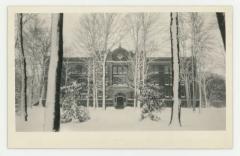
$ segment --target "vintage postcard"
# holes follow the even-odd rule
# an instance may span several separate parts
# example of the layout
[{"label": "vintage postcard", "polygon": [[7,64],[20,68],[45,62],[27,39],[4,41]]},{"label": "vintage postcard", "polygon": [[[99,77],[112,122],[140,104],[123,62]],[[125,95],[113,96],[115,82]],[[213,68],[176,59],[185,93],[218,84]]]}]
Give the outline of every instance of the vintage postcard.
[{"label": "vintage postcard", "polygon": [[44,6],[13,6],[8,8],[8,148],[232,148],[232,6],[107,6],[52,7]]}]

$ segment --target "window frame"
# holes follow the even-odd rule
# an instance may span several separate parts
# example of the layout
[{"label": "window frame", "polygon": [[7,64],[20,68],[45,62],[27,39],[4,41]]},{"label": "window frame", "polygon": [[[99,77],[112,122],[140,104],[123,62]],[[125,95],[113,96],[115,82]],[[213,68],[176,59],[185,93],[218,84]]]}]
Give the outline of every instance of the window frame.
[{"label": "window frame", "polygon": [[[112,65],[112,85],[126,85],[127,83],[128,70],[128,66],[126,65]],[[116,80],[117,78],[121,79],[120,83],[116,83]],[[116,69],[115,71],[113,70]]]}]

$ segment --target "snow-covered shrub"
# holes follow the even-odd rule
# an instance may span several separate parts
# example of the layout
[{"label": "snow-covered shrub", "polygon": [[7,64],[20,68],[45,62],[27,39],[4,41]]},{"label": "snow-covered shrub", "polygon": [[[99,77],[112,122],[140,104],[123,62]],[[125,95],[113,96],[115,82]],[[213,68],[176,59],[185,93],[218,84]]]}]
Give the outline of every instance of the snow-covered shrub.
[{"label": "snow-covered shrub", "polygon": [[71,111],[65,110],[64,110],[61,115],[61,123],[67,123],[72,121],[72,116],[70,112]]},{"label": "snow-covered shrub", "polygon": [[75,113],[75,109],[74,108],[76,104],[72,98],[73,97],[69,96],[67,98],[66,96],[62,102],[62,106],[61,119],[61,123],[64,123],[71,122],[74,117]]},{"label": "snow-covered shrub", "polygon": [[83,122],[88,120],[90,117],[89,113],[86,107],[84,106],[78,106],[77,101],[79,101],[79,99],[77,98],[81,97],[81,91],[82,87],[81,84],[74,83],[70,86],[62,87],[61,106],[62,106],[61,117],[61,122],[64,123],[70,122],[74,119],[76,119],[80,121],[78,122]]},{"label": "snow-covered shrub", "polygon": [[90,118],[89,112],[87,108],[84,106],[79,106],[76,110],[76,118],[80,121],[78,122],[83,122],[89,120]]},{"label": "snow-covered shrub", "polygon": [[225,107],[226,105],[226,92],[225,79],[221,76],[214,74],[213,74],[209,76],[206,81],[206,87],[207,99],[208,99],[211,106],[216,107]]},{"label": "snow-covered shrub", "polygon": [[146,86],[141,88],[140,93],[140,99],[142,104],[141,115],[141,120],[146,119],[144,118],[149,118],[154,121],[158,121],[161,119],[160,117],[162,109],[163,109],[164,103],[163,97],[164,97],[160,88],[152,85],[146,85]]}]

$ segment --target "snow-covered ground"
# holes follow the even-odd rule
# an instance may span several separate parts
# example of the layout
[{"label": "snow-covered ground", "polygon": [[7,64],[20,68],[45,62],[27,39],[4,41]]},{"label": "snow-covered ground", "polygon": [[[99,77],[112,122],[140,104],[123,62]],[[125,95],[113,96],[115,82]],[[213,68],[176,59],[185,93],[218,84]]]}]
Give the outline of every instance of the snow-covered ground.
[{"label": "snow-covered ground", "polygon": [[[170,109],[166,108],[162,111],[161,116],[161,120],[157,121],[153,121],[149,119],[140,120],[140,111],[137,109],[131,107],[127,107],[123,109],[108,108],[104,110],[100,108],[99,109],[89,108],[91,119],[86,122],[81,123],[77,121],[72,121],[71,123],[67,123],[61,124],[61,131],[90,131],[113,130],[224,130],[226,125],[225,108],[214,108],[202,109],[200,114],[198,111],[194,112],[189,108],[182,108],[182,127],[168,126],[170,118]],[[17,131],[43,131],[44,112],[44,108],[40,107],[34,107],[31,109],[29,109],[29,121],[27,122],[22,121],[18,115],[16,118],[16,127]]]}]

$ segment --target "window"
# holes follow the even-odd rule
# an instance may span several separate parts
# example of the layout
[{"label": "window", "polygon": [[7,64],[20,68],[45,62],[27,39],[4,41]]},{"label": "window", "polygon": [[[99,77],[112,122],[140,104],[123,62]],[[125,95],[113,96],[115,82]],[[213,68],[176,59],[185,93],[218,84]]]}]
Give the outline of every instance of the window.
[{"label": "window", "polygon": [[164,74],[169,74],[170,73],[169,68],[166,64],[164,67]]},{"label": "window", "polygon": [[180,93],[179,93],[181,98],[185,98],[186,96],[185,89],[185,85],[183,81],[180,81],[180,87],[179,85],[180,89]]},{"label": "window", "polygon": [[118,74],[117,70],[117,66],[113,66],[113,74]]},{"label": "window", "polygon": [[171,98],[172,96],[172,87],[167,86],[163,89],[165,90],[164,96],[165,94],[165,98]]},{"label": "window", "polygon": [[127,83],[127,66],[125,65],[114,65],[113,68],[113,74],[112,78],[113,76],[112,82],[113,80],[113,84],[118,85],[128,84]]},{"label": "window", "polygon": [[123,67],[119,66],[118,67],[118,74],[123,74]]},{"label": "window", "polygon": [[169,86],[170,84],[170,77],[164,77],[164,84],[165,86]]},{"label": "window", "polygon": [[123,74],[127,74],[127,66],[123,66]]},{"label": "window", "polygon": [[159,71],[161,74],[164,74],[164,65],[158,65]]},{"label": "window", "polygon": [[158,81],[159,79],[159,84],[160,86],[164,86],[165,84],[165,76],[164,78],[161,74],[161,76],[159,76]]},{"label": "window", "polygon": [[79,75],[86,75],[87,73],[87,68],[83,66],[85,65],[80,64],[70,64],[68,68],[70,68],[68,70],[68,74]]},{"label": "window", "polygon": [[154,65],[152,71],[153,69],[153,73],[157,73],[155,74],[159,73],[159,66],[158,65]]}]

